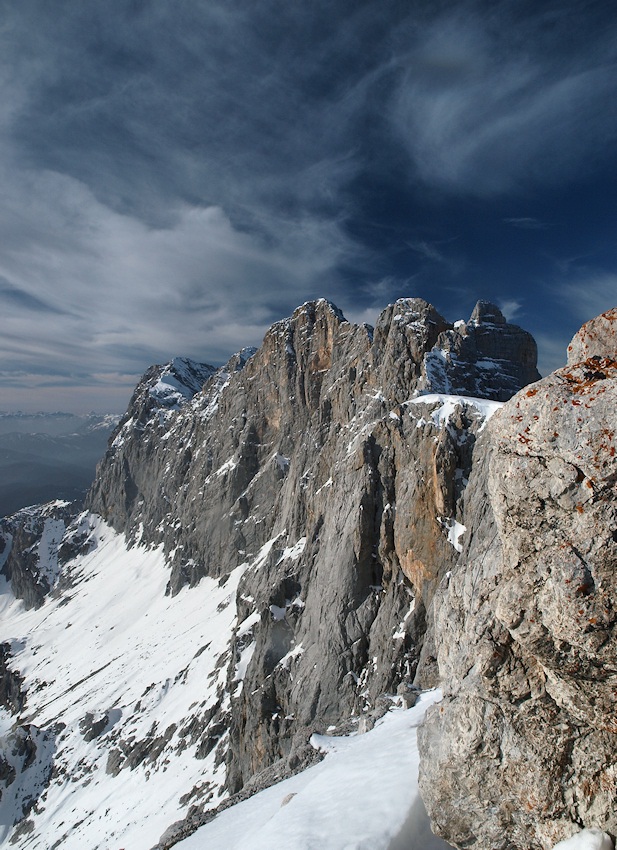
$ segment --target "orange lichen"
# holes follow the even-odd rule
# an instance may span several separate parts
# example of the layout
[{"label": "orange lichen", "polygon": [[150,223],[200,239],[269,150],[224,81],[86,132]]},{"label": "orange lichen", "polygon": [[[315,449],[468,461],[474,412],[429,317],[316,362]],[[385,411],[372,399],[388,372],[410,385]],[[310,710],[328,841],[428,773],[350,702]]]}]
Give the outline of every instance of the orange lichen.
[{"label": "orange lichen", "polygon": [[578,367],[582,372],[582,376],[576,375],[572,372],[563,373],[563,377],[570,385],[570,390],[574,393],[581,394],[586,392],[593,387],[599,382],[617,376],[617,361],[609,358],[591,357],[579,364]]}]

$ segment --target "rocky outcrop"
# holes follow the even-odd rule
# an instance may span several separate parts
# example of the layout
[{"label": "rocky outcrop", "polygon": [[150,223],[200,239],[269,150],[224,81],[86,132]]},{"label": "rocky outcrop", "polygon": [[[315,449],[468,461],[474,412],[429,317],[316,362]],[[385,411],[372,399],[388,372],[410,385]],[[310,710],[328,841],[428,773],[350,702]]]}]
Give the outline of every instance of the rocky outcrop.
[{"label": "rocky outcrop", "polygon": [[385,309],[374,328],[352,325],[328,301],[309,302],[269,330],[258,352],[243,352],[211,376],[201,391],[187,394],[176,410],[163,409],[151,390],[159,381],[160,370],[145,375],[99,469],[88,506],[135,541],[164,547],[171,569],[168,592],[172,594],[208,575],[224,579],[239,565],[244,571],[237,593],[238,619],[228,671],[231,712],[227,786],[235,793],[259,772],[278,762],[291,771],[302,761],[309,731],[364,717],[370,722],[382,693],[436,682],[435,650],[429,622],[433,589],[454,565],[464,529],[460,521],[474,444],[488,409],[472,401],[434,395],[455,392],[501,400],[535,377],[535,344],[527,333],[507,324],[496,307],[480,302],[469,321],[451,324],[421,299],[404,299]]},{"label": "rocky outcrop", "polygon": [[569,365],[579,363],[595,357],[607,357],[614,356],[615,342],[615,336],[617,332],[617,308],[614,308],[587,322],[575,335],[568,347],[567,356]]},{"label": "rocky outcrop", "polygon": [[55,732],[38,729],[34,724],[14,725],[11,730],[0,735],[0,800],[3,810],[2,831],[4,837],[13,824],[7,817],[14,811],[16,828],[11,835],[11,844],[15,844],[32,831],[33,825],[28,817],[37,804],[38,799],[45,789],[53,770],[53,758],[55,747]]},{"label": "rocky outcrop", "polygon": [[452,329],[443,331],[438,337],[435,345],[425,358],[424,385],[429,391],[443,391],[456,394],[471,395],[505,402],[521,387],[537,380],[540,376],[536,369],[537,348],[532,336],[517,326],[508,324],[500,310],[494,304],[479,300],[468,322],[457,322]]},{"label": "rocky outcrop", "polygon": [[23,509],[10,517],[0,519],[0,572],[10,583],[12,591],[17,598],[22,599],[26,608],[39,607],[57,582],[63,561],[67,553],[61,546],[66,529],[75,518],[77,511],[75,503],[56,501],[47,504]]},{"label": "rocky outcrop", "polygon": [[421,789],[435,828],[458,847],[547,848],[583,826],[598,827],[614,835],[617,831],[615,807],[617,735],[613,709],[617,685],[617,470],[615,418],[617,399],[617,329],[613,310],[584,326],[569,346],[569,365],[517,394],[494,418],[475,447],[473,469],[465,500],[464,523],[468,526],[464,550],[450,576],[443,579],[433,601],[439,670],[445,691],[444,702],[431,714],[419,738],[422,754]]}]

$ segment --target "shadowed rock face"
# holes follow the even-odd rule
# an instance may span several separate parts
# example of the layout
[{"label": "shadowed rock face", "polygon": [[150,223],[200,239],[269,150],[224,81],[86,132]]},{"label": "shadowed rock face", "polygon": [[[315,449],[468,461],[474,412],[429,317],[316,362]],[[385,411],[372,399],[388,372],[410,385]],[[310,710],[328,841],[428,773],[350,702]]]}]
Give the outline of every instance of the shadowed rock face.
[{"label": "shadowed rock face", "polygon": [[23,601],[26,608],[36,608],[42,605],[45,597],[56,585],[62,564],[66,559],[67,552],[61,548],[66,529],[77,515],[77,503],[57,501],[42,505],[22,509],[10,517],[0,519],[0,572],[10,583],[14,595]]},{"label": "shadowed rock face", "polygon": [[[232,700],[228,787],[236,792],[257,772],[283,758],[292,767],[301,759],[309,728],[339,724],[344,717],[371,710],[380,694],[407,682],[436,683],[433,641],[425,639],[428,609],[436,583],[453,565],[456,554],[451,531],[459,518],[474,442],[483,419],[473,405],[453,405],[450,418],[431,417],[439,403],[411,405],[410,400],[421,392],[455,392],[501,399],[535,378],[535,344],[528,334],[506,323],[496,307],[480,303],[469,322],[452,325],[421,299],[402,299],[382,312],[375,328],[351,325],[329,301],[308,302],[269,330],[259,351],[239,354],[174,411],[162,407],[152,388],[160,383],[160,368],[145,375],[103,461],[88,506],[132,538],[164,545],[171,567],[168,592],[175,593],[206,575],[225,577],[238,565],[249,564],[238,590],[239,621],[229,678]],[[243,683],[233,681],[240,658],[246,670]]]},{"label": "shadowed rock face", "polygon": [[430,391],[444,391],[503,401],[507,400],[521,387],[538,380],[540,376],[536,369],[537,347],[531,335],[517,326],[508,324],[500,310],[494,305],[484,301],[479,301],[467,323],[457,322],[454,327],[439,334],[435,345],[426,358],[425,373],[425,386]]},{"label": "shadowed rock face", "polygon": [[430,816],[440,832],[461,847],[547,847],[574,832],[573,825],[597,826],[613,834],[617,831],[615,807],[617,738],[614,709],[617,684],[617,461],[617,337],[614,310],[583,326],[569,347],[569,365],[517,394],[492,420],[475,451],[473,473],[466,495],[465,516],[469,541],[448,581],[443,581],[434,599],[439,669],[447,692],[443,704],[433,712],[419,738],[423,756],[421,786]]}]

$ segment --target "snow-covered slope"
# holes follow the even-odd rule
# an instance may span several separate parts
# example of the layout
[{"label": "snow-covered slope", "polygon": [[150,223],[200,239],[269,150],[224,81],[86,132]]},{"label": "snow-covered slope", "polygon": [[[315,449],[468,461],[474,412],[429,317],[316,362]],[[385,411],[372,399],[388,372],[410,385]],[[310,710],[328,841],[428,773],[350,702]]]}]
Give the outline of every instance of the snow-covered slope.
[{"label": "snow-covered slope", "polygon": [[[86,552],[66,563],[60,584],[39,610],[26,610],[3,578],[0,590],[0,641],[10,647],[10,664],[21,673],[26,700],[18,725],[6,709],[0,710],[0,759],[4,767],[0,805],[0,843],[41,850],[58,847],[74,850],[121,847],[144,850],[153,846],[171,823],[184,817],[192,804],[206,800],[214,808],[227,796],[223,790],[229,699],[225,689],[232,633],[236,624],[236,590],[243,571],[260,566],[258,557],[219,582],[205,577],[196,588],[186,588],[173,597],[164,594],[169,575],[161,550],[137,545],[127,549],[126,540],[97,517],[83,513],[71,531]],[[418,808],[416,727],[440,692],[424,694],[414,708],[404,712],[401,697],[392,698],[397,710],[389,713],[368,734],[346,737],[312,736],[313,747],[327,753],[324,761],[224,811],[180,846],[188,850],[283,846],[300,848],[385,848],[408,828],[428,830],[428,820]],[[241,687],[242,657],[238,661],[236,687]],[[28,817],[14,830],[10,827],[24,814],[24,802]],[[431,836],[425,847],[447,846]]]},{"label": "snow-covered slope", "polygon": [[313,735],[312,744],[328,753],[322,762],[224,811],[189,838],[175,845],[182,850],[270,850],[274,848],[337,850],[348,848],[355,850],[402,850],[410,847],[419,850],[436,850],[450,846],[432,834],[418,794],[418,757],[416,730],[428,707],[440,699],[440,691],[433,691],[422,695],[415,706],[408,710],[396,709],[390,712],[370,731],[363,735],[336,737]]},{"label": "snow-covered slope", "polygon": [[[150,848],[169,824],[184,815],[191,804],[208,796],[216,806],[224,776],[225,731],[220,721],[228,704],[224,691],[228,644],[235,618],[235,593],[242,567],[221,582],[205,577],[198,587],[171,597],[164,594],[169,575],[160,550],[126,546],[124,538],[93,516],[80,517],[81,532],[86,526],[92,550],[65,565],[62,590],[37,610],[25,610],[22,601],[16,601],[4,579],[0,599],[0,640],[11,645],[10,665],[20,671],[28,698],[20,720],[31,743],[28,766],[10,729],[12,717],[3,713],[2,763],[15,769],[5,768],[0,805],[0,837],[7,838],[25,800],[32,794],[34,806],[18,833],[16,846],[48,850],[54,846],[74,850],[117,847]],[[215,715],[219,726],[211,731]],[[52,779],[43,791],[50,770]]]}]

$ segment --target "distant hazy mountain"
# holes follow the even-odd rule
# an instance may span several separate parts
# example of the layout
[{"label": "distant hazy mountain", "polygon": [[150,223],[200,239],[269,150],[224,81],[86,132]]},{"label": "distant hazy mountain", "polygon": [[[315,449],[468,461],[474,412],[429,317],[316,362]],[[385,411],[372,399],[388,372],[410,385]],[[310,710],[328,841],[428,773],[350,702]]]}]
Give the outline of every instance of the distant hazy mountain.
[{"label": "distant hazy mountain", "polygon": [[93,480],[96,464],[104,454],[109,434],[118,421],[119,416],[91,414],[84,416],[62,413],[0,413],[0,516],[10,515],[22,507],[58,498],[72,500],[81,499]]}]

